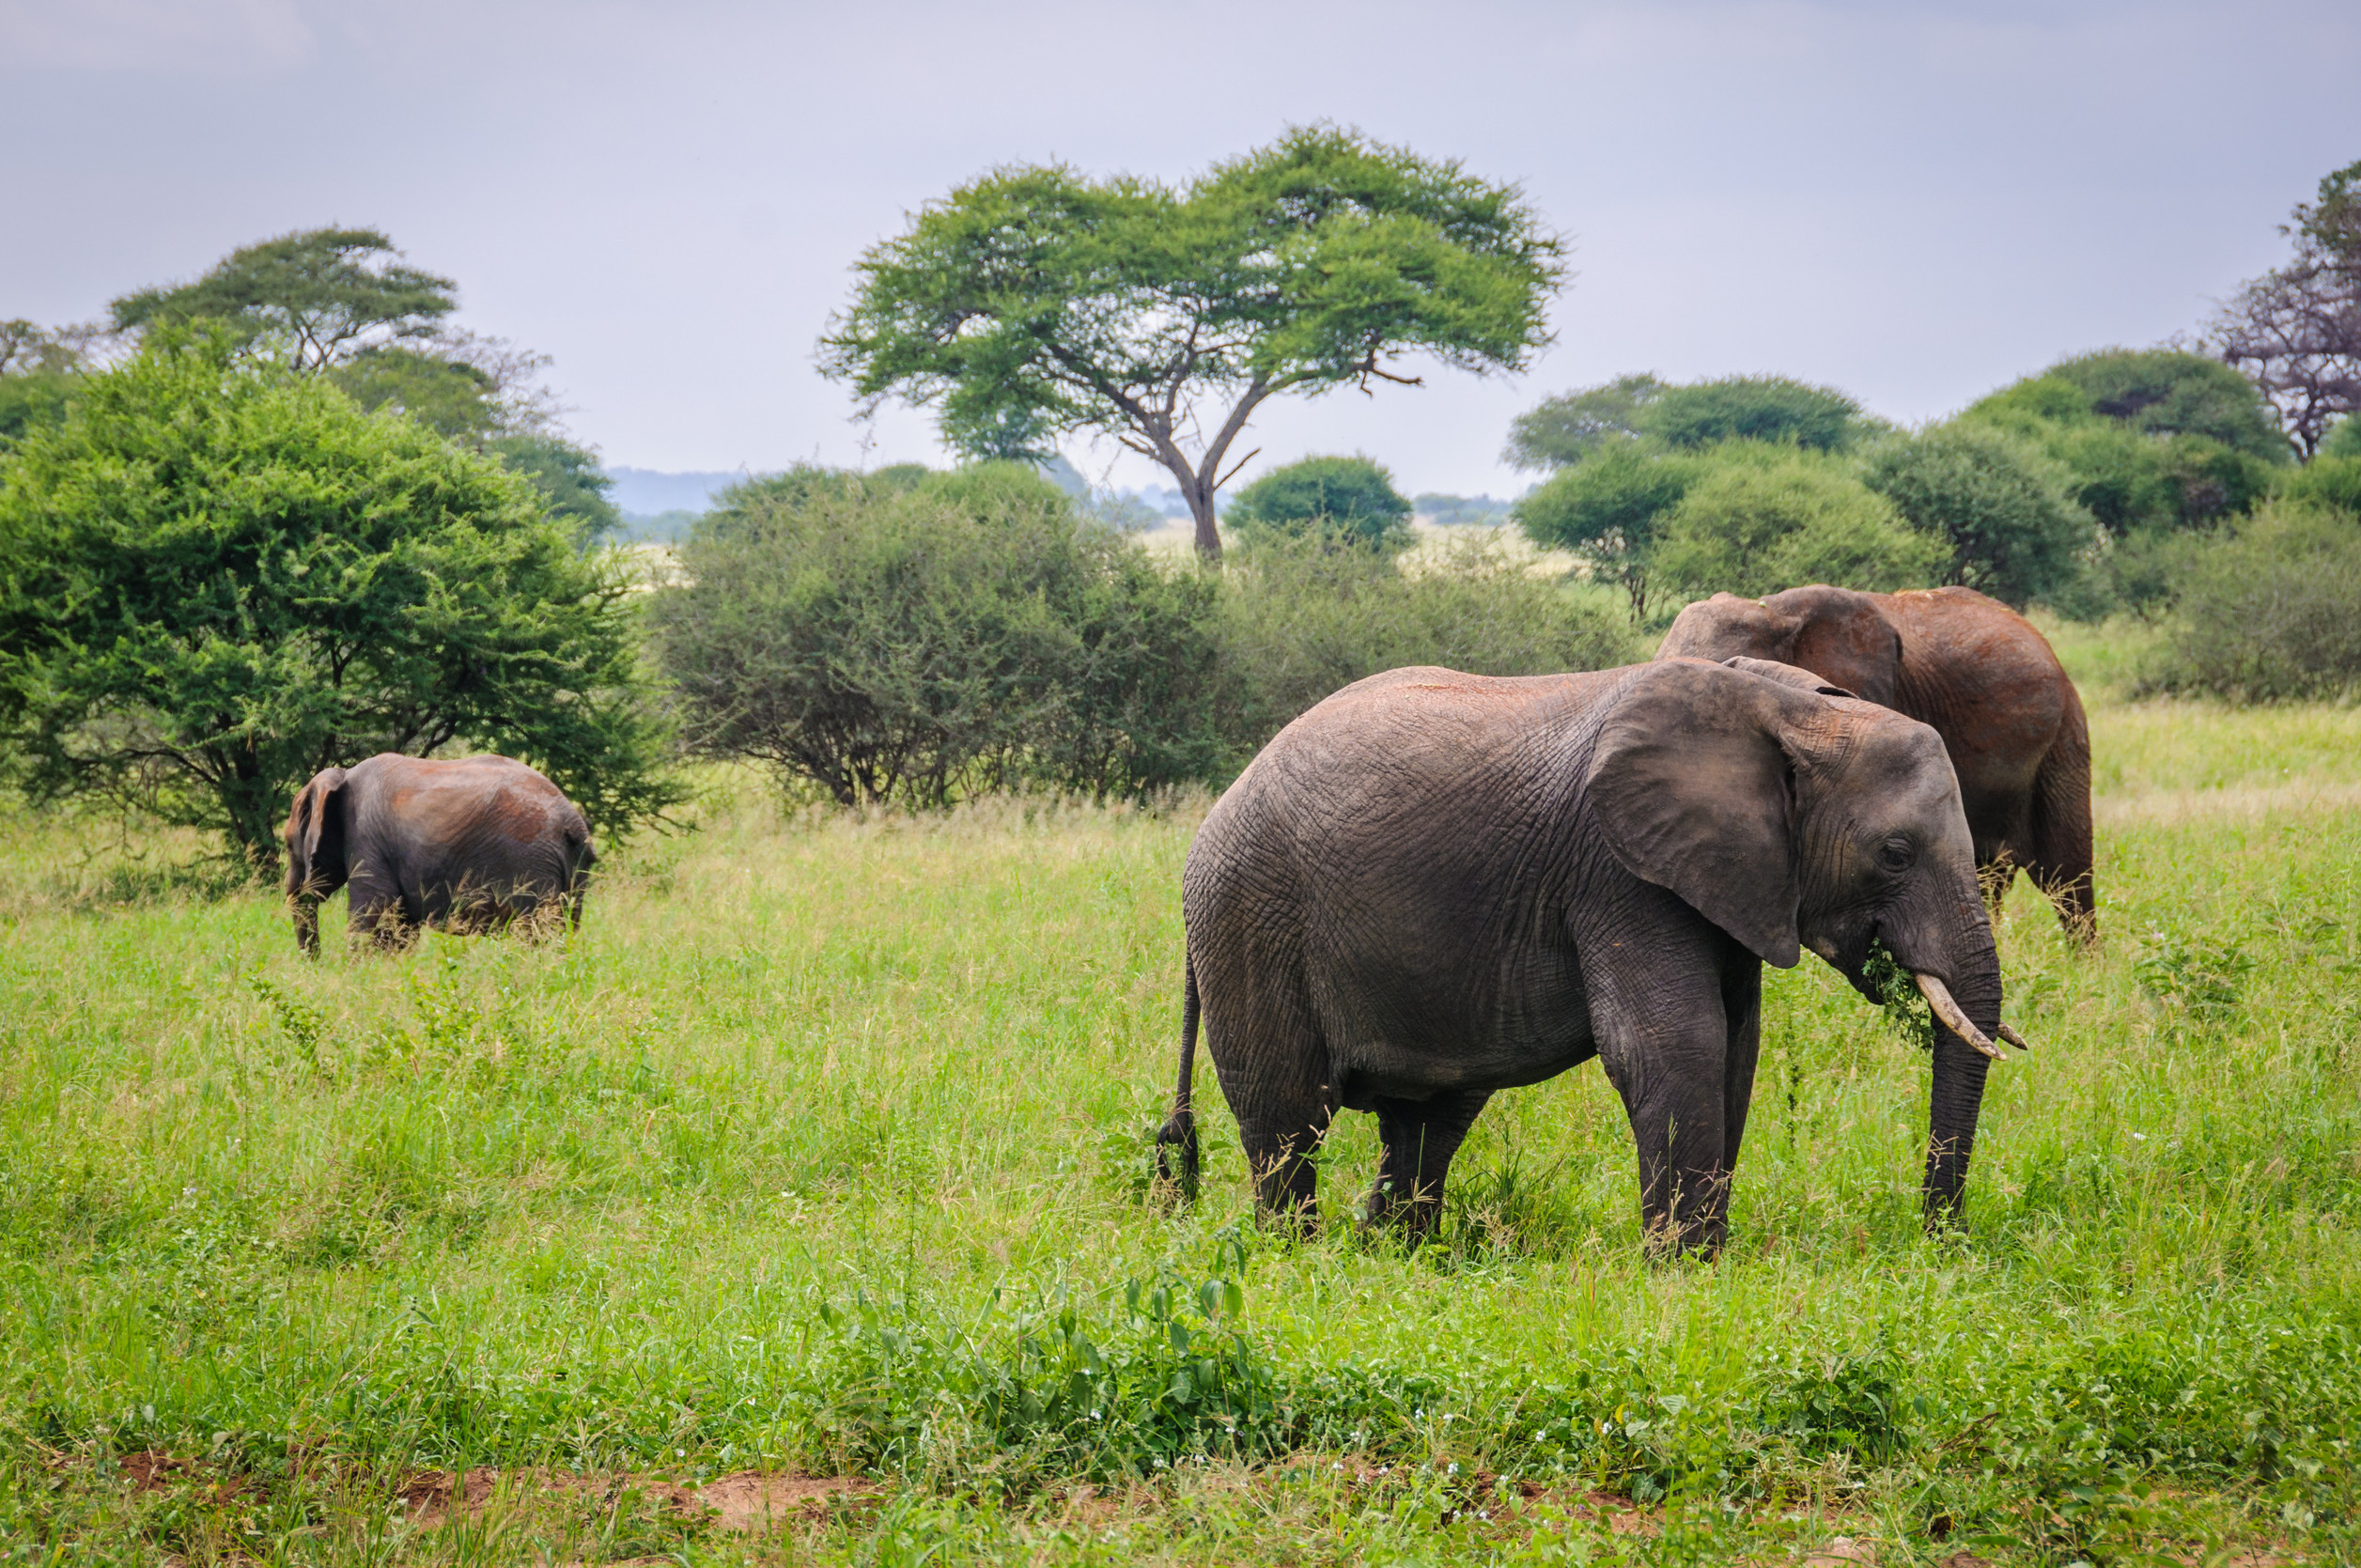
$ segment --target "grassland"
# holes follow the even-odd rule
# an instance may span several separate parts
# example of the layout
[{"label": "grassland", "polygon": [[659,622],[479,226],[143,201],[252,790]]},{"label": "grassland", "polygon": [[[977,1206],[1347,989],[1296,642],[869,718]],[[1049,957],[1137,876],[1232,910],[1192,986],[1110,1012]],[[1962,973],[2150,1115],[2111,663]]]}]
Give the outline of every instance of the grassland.
[{"label": "grassland", "polygon": [[[1629,1133],[1595,1066],[1494,1101],[1460,1159],[1441,1242],[1412,1254],[1339,1225],[1300,1245],[1252,1227],[1234,1131],[1212,1114],[1206,1198],[1178,1216],[1150,1201],[1146,1137],[1169,1093],[1177,1017],[1178,872],[1202,800],[1154,813],[991,802],[919,823],[785,812],[751,781],[718,781],[696,832],[614,852],[583,931],[564,944],[434,938],[396,960],[347,955],[334,912],[323,963],[301,962],[275,896],[177,868],[194,848],[20,815],[0,825],[0,1561],[1048,1560],[1779,1562],[1829,1550],[1890,1563],[2353,1559],[2361,1400],[2361,712],[2121,703],[2117,643],[2070,638],[2098,737],[2104,953],[2077,953],[2022,888],[2001,935],[2012,1014],[2041,1048],[1993,1076],[1964,1235],[1931,1242],[1917,1222],[1926,1058],[1815,960],[1770,979],[1764,1062],[1723,1260],[1653,1267],[1639,1255]],[[1347,1215],[1375,1157],[1370,1120],[1351,1117],[1331,1141],[1330,1214]],[[853,1489],[742,1476],[859,1478]]]}]

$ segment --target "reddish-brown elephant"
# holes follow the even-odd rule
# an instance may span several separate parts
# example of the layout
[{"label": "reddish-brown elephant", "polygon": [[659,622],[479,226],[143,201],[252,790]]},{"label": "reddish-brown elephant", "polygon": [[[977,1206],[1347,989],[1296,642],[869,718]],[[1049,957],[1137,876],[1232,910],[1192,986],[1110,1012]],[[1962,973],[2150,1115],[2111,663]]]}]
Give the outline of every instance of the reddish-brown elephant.
[{"label": "reddish-brown elephant", "polygon": [[2053,899],[2069,932],[2096,939],[2089,732],[2079,695],[2043,634],[2009,607],[1965,587],[1876,595],[1814,584],[1751,600],[1722,593],[1683,610],[1655,657],[1756,658],[1805,668],[1839,687],[1926,723],[1942,737],[1957,776],[1979,866],[1988,872],[2022,869]]}]

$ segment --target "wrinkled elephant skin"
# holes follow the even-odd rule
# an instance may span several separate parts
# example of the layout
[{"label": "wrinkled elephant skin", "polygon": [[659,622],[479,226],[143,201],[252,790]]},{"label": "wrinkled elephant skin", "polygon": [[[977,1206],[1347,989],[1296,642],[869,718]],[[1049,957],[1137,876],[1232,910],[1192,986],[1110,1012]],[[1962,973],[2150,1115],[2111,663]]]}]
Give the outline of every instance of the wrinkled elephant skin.
[{"label": "wrinkled elephant skin", "polygon": [[2055,901],[2067,930],[2087,939],[2096,936],[2089,731],[2079,695],[2041,632],[2004,604],[1964,587],[1875,595],[1815,584],[1751,600],[1722,593],[1685,608],[1656,655],[1721,660],[1739,656],[1787,663],[1930,725],[1942,737],[1957,774],[1980,871],[2022,869]]},{"label": "wrinkled elephant skin", "polygon": [[298,792],[287,824],[287,886],[300,947],[317,955],[318,902],[349,884],[351,934],[384,949],[404,946],[426,925],[470,932],[560,913],[578,926],[588,872],[596,858],[584,816],[549,779],[523,763],[497,755],[439,761],[382,753],[352,767],[324,768]]},{"label": "wrinkled elephant skin", "polygon": [[[1375,1111],[1384,1150],[1371,1217],[1398,1217],[1415,1235],[1433,1223],[1451,1157],[1491,1094],[1549,1078],[1597,1056],[1624,1104],[1637,1141],[1643,1217],[1653,1245],[1712,1251],[1721,1244],[1759,1049],[1762,962],[1792,967],[1809,946],[1866,991],[1873,945],[1939,984],[1984,1035],[1996,1032],[2001,1000],[1997,961],[1951,767],[1932,729],[1783,665],[1672,660],[1589,674],[1491,679],[1433,668],[1400,669],[1350,686],[1300,717],[1269,744],[1212,809],[1193,843],[1183,877],[1188,970],[1181,1082],[1173,1115],[1159,1134],[1158,1164],[1193,1190],[1197,1143],[1188,1086],[1199,1021],[1267,1214],[1310,1224],[1317,1172],[1307,1158],[1339,1109]],[[1925,1199],[1931,1223],[1958,1212],[1988,1061],[1947,1028],[1937,1032]]]}]

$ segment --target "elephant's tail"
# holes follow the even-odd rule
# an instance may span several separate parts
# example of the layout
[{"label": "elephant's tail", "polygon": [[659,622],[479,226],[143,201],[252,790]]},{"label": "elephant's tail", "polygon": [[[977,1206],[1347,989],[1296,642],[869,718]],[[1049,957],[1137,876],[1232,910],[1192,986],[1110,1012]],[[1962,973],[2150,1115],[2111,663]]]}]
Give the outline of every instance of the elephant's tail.
[{"label": "elephant's tail", "polygon": [[[1176,1182],[1184,1201],[1194,1201],[1199,1188],[1200,1145],[1191,1101],[1194,1057],[1201,1015],[1199,991],[1192,955],[1185,955],[1185,983],[1182,1041],[1173,1111],[1156,1135],[1156,1170],[1160,1181]],[[1167,1146],[1177,1146],[1181,1154],[1177,1177],[1167,1157]]]}]

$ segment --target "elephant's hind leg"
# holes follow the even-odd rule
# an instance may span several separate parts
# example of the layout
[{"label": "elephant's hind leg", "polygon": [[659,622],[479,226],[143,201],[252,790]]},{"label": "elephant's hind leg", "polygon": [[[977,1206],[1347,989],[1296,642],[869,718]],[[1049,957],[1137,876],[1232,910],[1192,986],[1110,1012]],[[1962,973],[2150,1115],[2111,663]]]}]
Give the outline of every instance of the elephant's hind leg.
[{"label": "elephant's hind leg", "polygon": [[1438,1219],[1449,1166],[1475,1119],[1490,1097],[1490,1092],[1470,1090],[1417,1102],[1380,1096],[1375,1103],[1383,1148],[1378,1176],[1367,1203],[1368,1220],[1372,1227],[1396,1220],[1412,1243],[1425,1238]]}]

